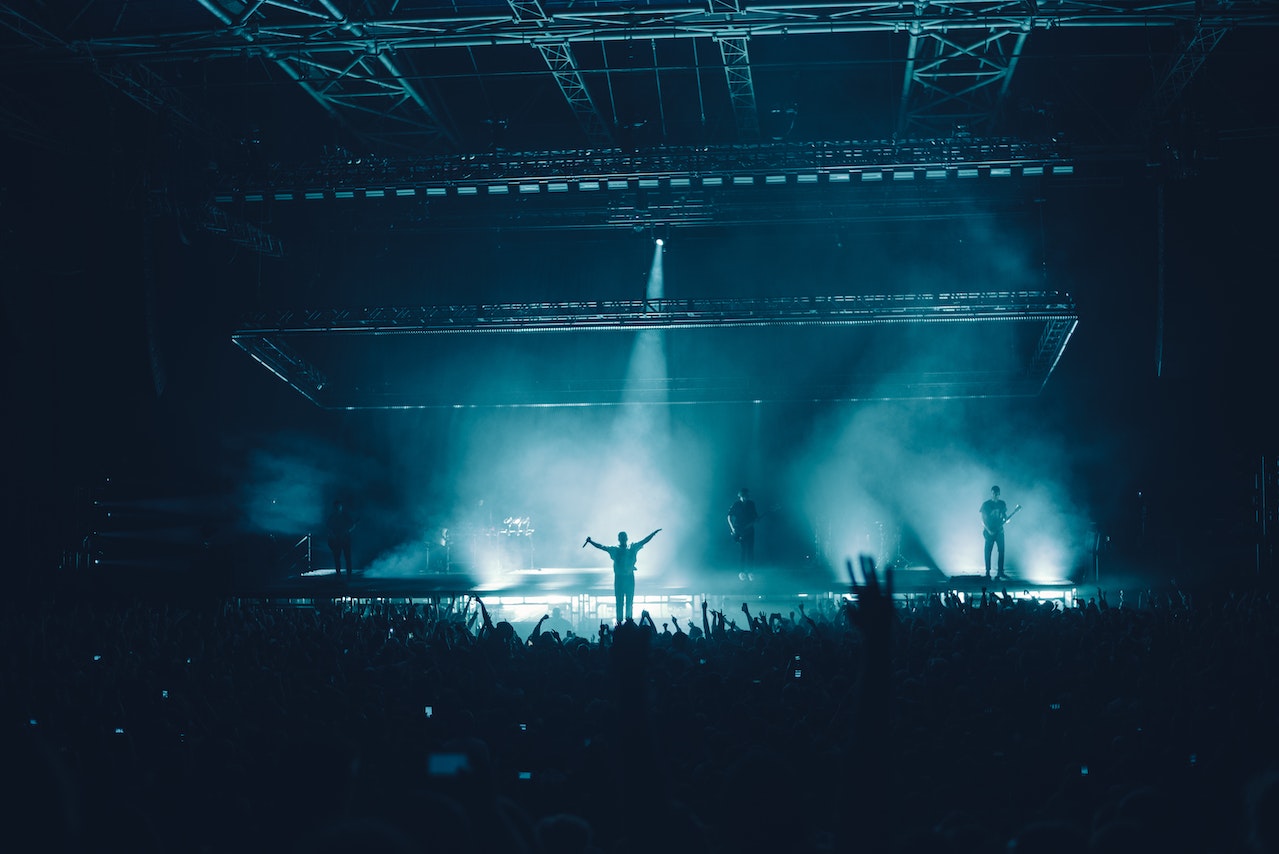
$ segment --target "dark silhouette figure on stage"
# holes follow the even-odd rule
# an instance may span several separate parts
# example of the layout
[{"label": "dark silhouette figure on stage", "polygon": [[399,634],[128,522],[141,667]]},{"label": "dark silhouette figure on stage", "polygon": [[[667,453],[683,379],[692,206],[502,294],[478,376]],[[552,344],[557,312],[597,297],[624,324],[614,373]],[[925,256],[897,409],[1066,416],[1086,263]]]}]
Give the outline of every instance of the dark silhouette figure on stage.
[{"label": "dark silhouette figure on stage", "polygon": [[334,500],[331,511],[326,520],[329,546],[333,554],[336,575],[341,577],[343,560],[345,558],[347,575],[349,579],[353,570],[351,534],[356,523],[340,500]]},{"label": "dark silhouette figure on stage", "polygon": [[618,546],[603,546],[588,536],[582,547],[588,544],[609,554],[613,563],[617,623],[633,619],[632,611],[635,587],[634,574],[636,570],[636,557],[638,552],[662,529],[658,528],[638,542],[628,545],[628,536],[626,532],[618,532]]},{"label": "dark silhouette figure on stage", "polygon": [[1000,486],[991,487],[991,498],[982,503],[979,511],[982,519],[984,542],[985,576],[989,578],[991,574],[992,549],[998,548],[997,579],[1005,579],[1005,538],[1004,527],[1009,517],[1007,505],[1001,498]]},{"label": "dark silhouette figure on stage", "polygon": [[744,487],[739,490],[737,498],[728,511],[727,518],[731,535],[740,545],[740,568],[739,577],[743,580],[750,580],[755,559],[755,525],[760,517],[755,503],[750,497],[749,489]]}]

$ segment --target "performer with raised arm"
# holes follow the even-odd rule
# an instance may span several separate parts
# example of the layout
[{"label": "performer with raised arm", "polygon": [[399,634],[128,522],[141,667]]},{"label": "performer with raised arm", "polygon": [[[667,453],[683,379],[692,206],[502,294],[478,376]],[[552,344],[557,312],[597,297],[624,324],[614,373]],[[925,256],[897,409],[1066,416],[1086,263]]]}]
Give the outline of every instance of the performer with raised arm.
[{"label": "performer with raised arm", "polygon": [[617,622],[620,624],[627,620],[631,620],[635,586],[636,556],[639,551],[662,529],[658,528],[641,540],[629,545],[627,532],[618,532],[618,546],[603,546],[588,536],[583,545],[591,545],[609,554],[613,562]]}]

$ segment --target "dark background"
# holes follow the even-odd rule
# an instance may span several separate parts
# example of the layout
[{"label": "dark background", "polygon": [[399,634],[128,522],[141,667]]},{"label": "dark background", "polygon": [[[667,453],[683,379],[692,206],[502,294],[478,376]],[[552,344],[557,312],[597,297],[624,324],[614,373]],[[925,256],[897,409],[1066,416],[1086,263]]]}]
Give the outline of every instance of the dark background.
[{"label": "dark background", "polygon": [[[254,435],[299,431],[394,469],[402,449],[389,439],[410,424],[430,436],[446,413],[324,413],[306,402],[233,347],[229,335],[246,312],[261,307],[642,297],[654,234],[633,229],[522,229],[504,221],[490,227],[432,228],[429,211],[322,204],[237,212],[284,240],[285,258],[265,258],[191,225],[178,209],[199,205],[220,173],[318,157],[328,147],[355,144],[290,87],[232,60],[157,66],[233,130],[223,138],[198,140],[104,84],[84,62],[53,61],[51,51],[7,60],[0,213],[9,459],[6,498],[11,547],[37,575],[53,570],[85,526],[85,502],[111,478],[116,495],[230,495],[237,487]],[[1149,64],[1168,57],[1170,34],[1037,33],[1010,103],[1056,105],[1052,121],[1083,141],[1075,177],[998,189],[976,183],[940,217],[913,216],[904,202],[894,218],[671,229],[665,270],[669,294],[882,293],[928,289],[942,279],[997,283],[1006,261],[1075,296],[1081,324],[1042,395],[1021,401],[955,401],[956,421],[991,419],[991,442],[1042,430],[1066,438],[1085,503],[1117,539],[1134,542],[1143,523],[1157,544],[1144,557],[1151,564],[1220,568],[1238,579],[1272,571],[1256,561],[1255,486],[1264,459],[1274,468],[1275,172],[1271,161],[1277,125],[1258,103],[1276,61],[1257,30],[1229,34],[1184,94],[1174,114],[1150,135],[1111,134],[1149,86]],[[868,38],[857,55],[886,59],[826,68],[808,41],[758,40],[760,103],[802,104],[788,140],[886,136],[901,68],[895,51]],[[447,94],[455,121],[475,132],[462,146],[479,148],[484,118],[509,114],[511,150],[573,144],[573,125],[552,87],[520,93],[495,73],[484,98]],[[695,139],[697,129],[678,119],[694,88],[667,81],[667,143]],[[765,441],[782,445],[803,434],[807,413],[794,407],[778,415]],[[626,110],[642,111],[648,91],[637,73],[616,83]],[[1007,130],[1043,134],[1044,117],[1031,109],[1010,111]],[[847,78],[856,74],[862,103],[849,102]],[[73,26],[34,3],[24,11]],[[425,453],[412,476],[429,477],[432,464]],[[134,9],[120,26],[144,26]],[[107,16],[99,7],[76,28]]]}]

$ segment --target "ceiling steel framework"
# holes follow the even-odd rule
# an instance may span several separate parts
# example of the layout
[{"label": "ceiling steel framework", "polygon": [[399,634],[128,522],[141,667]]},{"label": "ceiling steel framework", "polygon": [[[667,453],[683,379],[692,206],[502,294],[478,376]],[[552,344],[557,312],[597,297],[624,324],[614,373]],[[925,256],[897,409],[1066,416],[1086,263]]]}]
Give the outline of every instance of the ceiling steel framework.
[{"label": "ceiling steel framework", "polygon": [[[571,42],[567,40],[552,42],[539,42],[535,45],[541,54],[574,115],[588,144],[595,146],[605,146],[613,143],[613,135],[595,103],[579,70]],[[531,23],[546,28],[551,22],[551,16],[547,14],[539,0],[508,0],[516,23]]]},{"label": "ceiling steel framework", "polygon": [[917,20],[909,24],[910,35],[897,131],[902,138],[942,135],[952,132],[989,136],[996,131],[1001,110],[1015,69],[1033,25],[1027,18],[1017,29],[993,26],[988,30],[925,30]]},{"label": "ceiling steel framework", "polygon": [[[8,4],[0,5],[0,20],[29,43],[9,60],[28,62],[50,49],[102,63],[159,63],[177,60],[260,57],[278,66],[329,113],[384,150],[461,150],[460,138],[419,84],[410,64],[415,52],[468,47],[533,48],[539,51],[579,123],[586,143],[598,144],[610,134],[574,54],[574,46],[589,43],[708,39],[719,47],[740,142],[753,142],[760,132],[748,43],[758,39],[875,32],[903,34],[904,68],[897,128],[899,137],[950,136],[958,130],[981,135],[997,134],[1003,101],[1025,47],[1034,34],[1055,29],[1179,27],[1193,32],[1160,84],[1151,108],[1166,109],[1223,36],[1238,27],[1279,26],[1279,7],[1273,2],[1116,4],[1076,0],[1040,4],[1031,0],[919,0],[913,3],[852,2],[747,4],[732,0],[670,4],[666,7],[597,4],[587,8],[530,0],[437,7],[432,15],[400,11],[400,4],[367,4],[365,18],[353,20],[330,0],[290,3],[227,4],[218,0],[198,0],[220,26],[177,31],[94,35],[77,39],[55,35]],[[134,91],[148,81],[119,70]],[[166,85],[148,76],[159,91]]]},{"label": "ceiling steel framework", "polygon": [[[737,35],[717,35],[715,40],[719,47],[738,137],[741,142],[754,142],[759,138],[760,124],[749,54],[749,36]],[[741,3],[737,0],[708,0],[709,11],[713,14],[722,14],[729,18],[742,13]]]},{"label": "ceiling steel framework", "polygon": [[[21,37],[0,66],[83,63],[138,104],[205,135],[221,133],[173,80],[190,65],[228,70],[232,86],[277,82],[279,71],[363,145],[362,156],[271,163],[269,171],[219,172],[209,228],[231,229],[223,206],[312,200],[424,198],[436,209],[488,198],[523,199],[550,218],[575,205],[587,220],[611,226],[724,222],[720,208],[770,204],[769,222],[814,217],[809,189],[872,185],[931,189],[968,178],[1044,179],[1073,174],[1081,150],[1002,134],[1014,76],[1032,74],[1027,52],[1059,31],[1172,32],[1152,54],[1168,60],[1151,74],[1150,97],[1132,113],[1134,134],[1119,142],[1124,158],[1144,156],[1145,132],[1168,114],[1215,49],[1237,29],[1279,26],[1279,3],[1270,1],[1119,4],[1078,0],[916,0],[912,2],[747,3],[742,0],[648,3],[493,0],[465,4],[406,0],[195,0],[193,15],[169,15],[153,28],[73,27],[90,10],[129,7],[99,0],[56,27],[43,3],[0,0],[0,25]],[[1062,293],[1020,292],[915,296],[473,306],[395,307],[258,315],[233,334],[237,345],[307,398],[324,408],[585,405],[649,402],[960,397],[1036,394],[1057,366],[1078,321],[1072,300]],[[623,372],[588,377],[569,371],[484,397],[483,381],[390,386],[347,373],[335,350],[353,341],[467,341],[487,332],[484,342],[565,339],[644,330],[703,330],[693,336],[806,328],[817,338],[910,329],[968,328],[1015,327],[1015,356],[1007,370],[967,365],[877,369],[873,378],[837,367],[808,382],[758,381],[746,371],[676,369],[636,396],[624,397]],[[766,84],[768,45],[804,38],[838,44],[839,62],[862,71],[861,40],[835,41],[851,34],[881,34],[875,44],[891,46],[894,73],[886,89],[885,141],[789,143],[763,132],[755,85]],[[567,108],[557,122],[574,124],[545,150],[515,152],[477,143],[449,109],[465,106],[441,95],[440,81],[487,74],[554,83]],[[659,42],[690,42],[702,128],[707,123],[701,88],[706,80],[731,113],[731,142],[666,144],[663,74],[689,73],[689,60],[658,62]],[[649,43],[653,53],[629,70],[653,74],[663,118],[661,145],[632,145],[619,121],[606,45]],[[271,254],[283,245],[261,230],[237,232],[243,244]],[[702,75],[701,58],[717,54],[725,76]],[[902,338],[879,350],[906,352],[916,342]],[[794,186],[796,199],[774,201],[773,189]],[[434,60],[471,53],[469,68]],[[449,365],[449,352],[438,349],[424,363]]]},{"label": "ceiling steel framework", "polygon": [[[1073,298],[1064,292],[1014,291],[973,293],[782,297],[751,299],[670,299],[514,304],[410,306],[268,312],[253,315],[232,335],[235,343],[284,382],[323,409],[614,405],[624,403],[695,403],[764,400],[855,400],[1037,395],[1060,359],[1079,319]],[[686,330],[747,330],[751,336],[770,329],[823,327],[848,330],[844,338],[860,329],[883,330],[925,324],[971,324],[975,338],[983,341],[991,324],[1021,324],[1036,330],[1019,361],[991,368],[956,365],[947,369],[858,372],[857,366],[836,359],[808,378],[746,376],[739,370],[717,372],[697,363],[698,374],[676,370],[633,388],[621,379],[625,370],[585,379],[565,364],[557,370],[539,372],[535,382],[506,386],[493,397],[459,373],[448,375],[453,382],[411,382],[395,387],[366,382],[348,385],[340,376],[340,344],[357,339],[389,336],[458,341],[480,335],[514,336],[531,344],[551,333],[627,333]],[[431,356],[435,363],[463,365],[466,357],[451,358],[446,343]],[[515,343],[505,351],[509,358],[520,359],[521,348]],[[325,357],[335,359],[330,365],[316,364]]]},{"label": "ceiling steel framework", "polygon": [[[508,8],[501,14],[476,15],[459,12],[427,16],[375,13],[355,25],[325,0],[318,0],[327,13],[320,14],[299,4],[255,3],[246,7],[239,20],[225,11],[216,14],[224,27],[95,37],[75,42],[76,52],[101,59],[178,60],[217,57],[266,56],[271,50],[297,55],[395,52],[446,47],[532,45],[547,41],[587,42],[637,40],[752,38],[874,32],[941,34],[971,30],[1022,32],[1060,28],[1156,28],[1186,25],[1220,28],[1279,25],[1279,8],[1268,2],[1207,4],[1193,1],[1122,5],[1081,0],[1062,0],[1040,8],[1023,0],[950,0],[946,2],[887,3],[880,2],[741,4],[736,12],[723,3],[672,3],[668,9],[635,9],[628,6],[554,10],[553,14],[516,15]],[[19,16],[10,9],[6,24]],[[214,0],[199,0],[207,8]]]}]

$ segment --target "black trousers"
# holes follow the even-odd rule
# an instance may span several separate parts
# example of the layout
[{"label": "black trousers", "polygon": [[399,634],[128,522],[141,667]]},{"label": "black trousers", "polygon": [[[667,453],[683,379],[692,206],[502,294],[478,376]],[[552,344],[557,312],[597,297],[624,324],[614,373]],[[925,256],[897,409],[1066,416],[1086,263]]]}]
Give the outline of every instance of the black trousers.
[{"label": "black trousers", "polygon": [[632,618],[633,605],[635,586],[634,571],[615,572],[615,591],[616,621],[621,623]]},{"label": "black trousers", "polygon": [[342,570],[342,561],[345,556],[347,574],[350,575],[353,569],[351,542],[349,538],[341,539],[329,539],[330,548],[333,554],[336,572],[340,574]]},{"label": "black trousers", "polygon": [[997,573],[1000,575],[1004,574],[1005,533],[1001,530],[993,534],[987,531],[983,532],[985,539],[984,557],[985,561],[985,571],[988,576],[991,571],[992,548],[998,547]]}]

